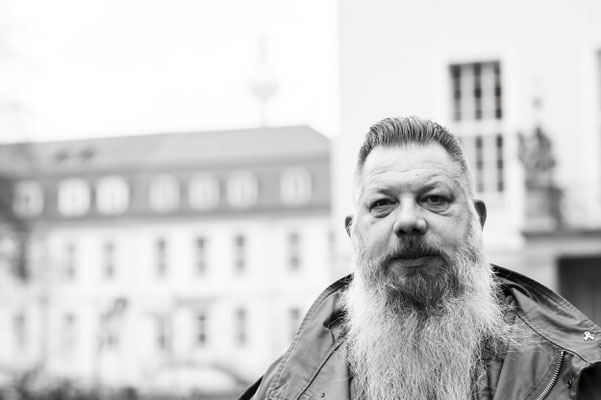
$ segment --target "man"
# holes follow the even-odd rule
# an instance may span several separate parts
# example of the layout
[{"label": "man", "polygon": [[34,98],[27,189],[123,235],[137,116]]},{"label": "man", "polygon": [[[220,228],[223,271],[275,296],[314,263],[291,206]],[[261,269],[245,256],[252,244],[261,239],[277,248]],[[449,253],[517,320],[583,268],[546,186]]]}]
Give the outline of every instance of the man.
[{"label": "man", "polygon": [[458,140],[444,128],[434,122],[415,117],[385,119],[371,127],[360,150],[354,181],[355,216],[347,218],[346,227],[353,243],[355,270],[354,276],[341,279],[323,292],[308,312],[288,351],[270,367],[265,375],[242,395],[241,399],[369,399],[446,400],[463,399],[601,399],[601,330],[563,298],[539,284],[514,272],[487,263],[482,251],[481,230],[486,218],[485,203],[474,199],[472,179]]}]

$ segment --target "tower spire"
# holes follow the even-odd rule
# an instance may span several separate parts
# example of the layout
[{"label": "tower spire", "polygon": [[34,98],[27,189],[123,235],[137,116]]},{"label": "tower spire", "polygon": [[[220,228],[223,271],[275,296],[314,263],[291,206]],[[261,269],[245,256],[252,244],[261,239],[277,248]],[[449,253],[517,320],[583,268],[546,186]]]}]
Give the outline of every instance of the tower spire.
[{"label": "tower spire", "polygon": [[269,100],[277,92],[278,84],[274,74],[268,64],[267,45],[265,36],[261,35],[258,39],[257,48],[257,61],[251,74],[249,80],[249,90],[259,102],[260,108],[260,126],[267,126],[267,104]]}]

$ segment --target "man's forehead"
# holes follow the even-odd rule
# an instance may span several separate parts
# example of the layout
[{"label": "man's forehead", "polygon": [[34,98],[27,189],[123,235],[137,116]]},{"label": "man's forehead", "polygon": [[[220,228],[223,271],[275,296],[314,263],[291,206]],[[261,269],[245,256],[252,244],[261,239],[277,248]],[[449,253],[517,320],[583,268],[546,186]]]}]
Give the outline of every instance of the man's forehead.
[{"label": "man's forehead", "polygon": [[363,168],[363,177],[389,171],[409,171],[419,169],[427,169],[429,168],[440,169],[454,175],[459,173],[459,168],[445,149],[439,144],[435,143],[421,144],[410,143],[396,146],[378,146],[374,148],[366,158]]}]

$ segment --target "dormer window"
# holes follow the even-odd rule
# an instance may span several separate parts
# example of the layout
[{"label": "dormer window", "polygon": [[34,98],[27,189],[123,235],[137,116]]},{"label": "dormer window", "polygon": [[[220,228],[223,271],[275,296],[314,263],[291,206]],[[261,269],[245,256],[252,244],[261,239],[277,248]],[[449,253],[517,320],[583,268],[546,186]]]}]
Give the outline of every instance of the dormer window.
[{"label": "dormer window", "polygon": [[245,208],[254,205],[258,199],[258,180],[254,174],[246,171],[241,171],[233,173],[229,178],[227,185],[227,198],[230,205],[239,208]]},{"label": "dormer window", "polygon": [[88,184],[84,179],[76,178],[70,178],[60,182],[58,190],[58,209],[60,213],[66,216],[77,216],[85,214],[89,210],[91,198],[90,189]]},{"label": "dormer window", "polygon": [[62,149],[62,150],[57,151],[54,156],[56,163],[61,163],[68,159],[69,157],[69,153],[66,149]]},{"label": "dormer window", "polygon": [[283,171],[280,181],[280,194],[283,202],[292,205],[298,205],[306,203],[311,199],[312,193],[312,178],[310,172],[303,168],[291,168]]},{"label": "dormer window", "polygon": [[152,181],[150,188],[150,197],[149,199],[151,207],[155,210],[164,212],[173,210],[179,206],[180,198],[180,189],[177,180],[170,176],[159,176]]},{"label": "dormer window", "polygon": [[99,211],[104,214],[116,214],[124,212],[127,208],[129,203],[129,188],[125,179],[118,176],[108,176],[100,179],[97,183],[96,204]]},{"label": "dormer window", "polygon": [[32,181],[23,181],[17,183],[14,188],[13,207],[14,212],[19,215],[25,217],[31,217],[41,214],[43,207],[43,191],[41,186],[38,182]]},{"label": "dormer window", "polygon": [[216,207],[219,201],[219,182],[217,178],[207,174],[195,176],[191,181],[189,187],[189,203],[192,208],[202,210],[210,209]]},{"label": "dormer window", "polygon": [[87,147],[89,148],[84,148],[80,153],[80,157],[82,161],[88,161],[92,159],[95,155],[95,153],[94,149]]}]

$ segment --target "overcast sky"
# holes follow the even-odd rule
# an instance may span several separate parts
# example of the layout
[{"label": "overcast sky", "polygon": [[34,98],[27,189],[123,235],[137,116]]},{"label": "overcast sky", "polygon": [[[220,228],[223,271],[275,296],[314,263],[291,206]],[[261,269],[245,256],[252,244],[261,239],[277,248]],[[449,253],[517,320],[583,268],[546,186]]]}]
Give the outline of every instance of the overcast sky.
[{"label": "overcast sky", "polygon": [[266,39],[268,66],[278,84],[278,90],[268,103],[267,118],[270,125],[307,124],[331,136],[337,134],[338,115],[337,96],[337,21],[336,0],[59,0],[0,0],[0,140],[47,140],[149,133],[254,127],[260,124],[260,103],[250,94],[248,82],[258,65],[258,40],[263,35]]}]

